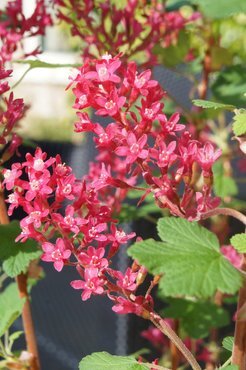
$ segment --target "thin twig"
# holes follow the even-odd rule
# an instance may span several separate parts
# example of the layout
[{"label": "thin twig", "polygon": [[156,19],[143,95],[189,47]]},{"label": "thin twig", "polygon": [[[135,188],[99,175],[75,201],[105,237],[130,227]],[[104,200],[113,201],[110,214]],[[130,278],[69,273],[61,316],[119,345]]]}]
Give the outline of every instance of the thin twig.
[{"label": "thin twig", "polygon": [[172,370],[167,368],[166,368],[162,366],[148,363],[143,363],[143,365],[151,369],[160,370]]},{"label": "thin twig", "polygon": [[164,334],[172,341],[190,364],[193,370],[201,370],[200,366],[193,355],[188,349],[182,341],[172,329],[158,314],[154,313],[150,313],[150,319],[153,324]]},{"label": "thin twig", "polygon": [[213,216],[220,215],[224,215],[233,217],[237,219],[243,223],[246,227],[246,216],[242,213],[236,210],[229,208],[216,208],[214,209],[206,212],[202,215],[202,219],[206,219]]}]

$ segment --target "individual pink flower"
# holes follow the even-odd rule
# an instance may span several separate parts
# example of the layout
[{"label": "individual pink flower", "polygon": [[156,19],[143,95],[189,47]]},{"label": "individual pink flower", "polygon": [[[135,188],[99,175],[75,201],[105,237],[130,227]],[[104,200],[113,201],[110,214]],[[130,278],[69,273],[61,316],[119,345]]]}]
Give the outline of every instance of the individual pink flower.
[{"label": "individual pink flower", "polygon": [[61,214],[57,213],[52,213],[51,217],[54,222],[57,223],[62,230],[67,233],[73,232],[76,236],[80,231],[81,226],[87,224],[89,220],[76,216],[75,211],[73,206],[69,205],[66,208],[64,218]]},{"label": "individual pink flower", "polygon": [[131,301],[128,299],[124,298],[120,296],[115,298],[110,298],[114,300],[116,304],[112,307],[113,311],[119,314],[124,314],[133,313],[139,316],[142,316],[145,310],[149,311],[153,311],[153,300],[152,298],[149,294],[147,297],[139,296],[135,297],[135,301]]},{"label": "individual pink flower", "polygon": [[139,74],[136,70],[136,65],[133,63],[129,63],[128,70],[129,68],[129,76],[128,80],[125,79],[124,81],[126,85],[126,87],[128,83],[131,87],[133,85],[134,89],[135,89],[140,92],[143,96],[147,96],[149,93],[149,89],[157,86],[158,82],[155,80],[151,80],[151,70],[148,70],[150,69],[144,71]]},{"label": "individual pink flower", "polygon": [[98,105],[99,109],[95,113],[102,116],[114,116],[119,113],[119,110],[123,107],[124,103],[125,105],[126,97],[122,96],[118,96],[117,90],[115,89],[110,92],[110,93],[107,97],[101,96],[96,97],[95,100]]},{"label": "individual pink flower", "polygon": [[224,256],[235,268],[240,269],[243,263],[243,255],[238,253],[231,245],[222,245],[220,251],[221,249],[221,252]]},{"label": "individual pink flower", "polygon": [[94,132],[99,136],[94,139],[97,146],[101,148],[101,147],[110,148],[112,151],[112,147],[113,141],[118,132],[118,129],[114,122],[110,124],[108,124],[106,128],[104,128],[100,125],[95,125],[95,127]]},{"label": "individual pink flower", "polygon": [[150,105],[148,99],[144,100],[144,98],[141,102],[141,107],[139,108],[141,116],[144,120],[149,120],[153,121],[158,118],[163,116],[162,113],[161,114],[164,104],[159,102],[158,101],[151,104]]},{"label": "individual pink flower", "polygon": [[78,255],[78,259],[81,264],[86,268],[90,267],[98,268],[96,269],[100,270],[107,267],[109,263],[107,259],[103,257],[105,253],[105,249],[103,248],[99,248],[97,249],[91,246],[89,246],[86,252],[82,252]]},{"label": "individual pink flower", "polygon": [[22,167],[20,163],[15,163],[11,166],[11,170],[7,169],[3,169],[2,174],[3,172],[4,179],[3,184],[5,184],[7,190],[12,190],[15,185],[16,179],[18,179],[22,174]]},{"label": "individual pink flower", "polygon": [[64,265],[64,263],[68,260],[71,255],[71,250],[69,249],[68,248],[66,244],[62,238],[58,238],[56,241],[55,245],[49,242],[42,243],[42,248],[44,252],[44,253],[41,258],[43,261],[48,262],[53,262],[54,264],[54,268],[59,272],[63,269]]},{"label": "individual pink flower", "polygon": [[115,71],[119,68],[121,64],[121,60],[117,60],[109,59],[107,62],[104,58],[104,60],[99,60],[96,64],[96,71],[91,71],[84,74],[84,78],[89,79],[94,79],[99,82],[103,82],[110,81],[115,83],[119,83],[120,82],[120,78],[115,74]]},{"label": "individual pink flower", "polygon": [[75,191],[76,187],[75,182],[75,177],[73,174],[69,174],[71,175],[60,177],[62,178],[58,179],[57,185],[56,194],[57,199],[60,201],[64,200],[66,198],[70,200],[74,199],[75,197]]},{"label": "individual pink flower", "polygon": [[35,155],[33,156],[29,153],[26,154],[26,162],[23,163],[23,166],[27,166],[30,170],[41,171],[48,168],[49,166],[55,162],[55,158],[52,158],[52,157],[47,160],[46,161],[47,154],[41,150],[42,149],[38,147],[35,152]]},{"label": "individual pink flower", "polygon": [[43,204],[41,199],[40,198],[36,198],[33,204],[28,204],[27,202],[25,209],[28,214],[28,216],[27,216],[21,220],[20,225],[21,227],[25,227],[31,224],[36,228],[34,229],[38,229],[41,227],[42,223],[46,221],[49,214],[49,209],[48,209],[46,204]]},{"label": "individual pink flower", "polygon": [[112,177],[111,174],[110,167],[108,166],[107,170],[104,163],[102,163],[101,170],[98,178],[93,181],[91,185],[95,190],[99,190],[109,185],[111,177]]},{"label": "individual pink flower", "polygon": [[203,147],[198,149],[197,152],[197,158],[196,156],[197,161],[200,165],[203,170],[203,171],[207,172],[211,171],[211,169],[216,160],[221,156],[222,152],[222,150],[220,149],[215,150],[213,145],[209,142],[206,142]]},{"label": "individual pink flower", "polygon": [[75,289],[82,289],[83,291],[81,295],[82,300],[84,301],[88,300],[91,296],[92,294],[96,295],[100,295],[103,294],[104,290],[104,279],[98,276],[99,272],[100,271],[96,268],[91,268],[91,267],[85,269],[84,276],[85,281],[81,280],[75,280],[70,283],[71,286]]},{"label": "individual pink flower", "polygon": [[115,224],[112,223],[111,226],[111,233],[108,238],[109,240],[117,243],[118,244],[124,244],[128,242],[128,241],[136,236],[136,233],[134,232],[132,232],[128,234],[122,229],[121,228],[117,229],[115,225]]},{"label": "individual pink flower", "polygon": [[7,200],[5,201],[10,204],[8,208],[8,214],[10,217],[13,213],[14,209],[21,205],[23,205],[22,198],[17,191],[15,191],[9,195]]},{"label": "individual pink flower", "polygon": [[128,146],[120,146],[115,149],[115,153],[120,156],[126,156],[126,163],[130,164],[131,163],[135,162],[137,158],[146,159],[148,155],[148,150],[143,148],[147,142],[147,136],[148,135],[144,134],[137,140],[136,135],[135,137],[134,133],[130,132],[126,139],[127,141]]},{"label": "individual pink flower", "polygon": [[78,133],[83,132],[93,132],[96,126],[96,124],[91,122],[88,113],[84,112],[77,112],[77,116],[79,117],[79,121],[77,122],[75,122],[74,127],[75,125],[74,131]]},{"label": "individual pink flower", "polygon": [[177,156],[174,152],[176,148],[176,141],[174,141],[170,142],[167,146],[164,142],[165,141],[161,141],[159,146],[158,150],[154,149],[153,148],[150,152],[153,158],[155,158],[157,160],[157,164],[160,168],[167,167],[171,166],[175,160],[176,160]]},{"label": "individual pink flower", "polygon": [[98,223],[96,219],[92,217],[90,217],[87,224],[82,226],[81,229],[81,230],[84,234],[84,238],[86,241],[87,242],[92,242],[93,240],[100,241],[105,241],[107,240],[107,236],[104,234],[102,233],[107,229],[107,225],[105,222],[101,223]]},{"label": "individual pink flower", "polygon": [[124,274],[118,271],[117,274],[117,285],[124,290],[127,290],[133,292],[136,290],[137,286],[136,280],[138,273],[139,272],[132,272],[131,268],[127,268],[126,272]]},{"label": "individual pink flower", "polygon": [[181,124],[178,123],[180,119],[180,117],[179,113],[174,113],[168,120],[165,115],[160,116],[159,118],[163,131],[163,133],[167,133],[172,134],[176,132],[177,131],[182,131],[185,127],[185,125]]},{"label": "individual pink flower", "polygon": [[50,172],[47,170],[43,169],[43,170],[38,176],[36,173],[31,176],[30,177],[29,182],[23,182],[23,188],[28,191],[25,193],[25,197],[27,201],[32,201],[37,195],[41,195],[45,197],[52,193],[53,189],[48,185],[50,181]]},{"label": "individual pink flower", "polygon": [[[127,299],[120,296],[116,298],[116,303],[112,308],[113,311],[119,314],[124,314],[135,313],[136,311],[136,307],[135,303],[130,301]],[[142,312],[141,307],[139,311]]]},{"label": "individual pink flower", "polygon": [[196,192],[197,211],[198,213],[202,213],[207,211],[211,209],[217,208],[221,202],[221,198],[220,197],[216,197],[209,195],[204,195],[200,192]]}]

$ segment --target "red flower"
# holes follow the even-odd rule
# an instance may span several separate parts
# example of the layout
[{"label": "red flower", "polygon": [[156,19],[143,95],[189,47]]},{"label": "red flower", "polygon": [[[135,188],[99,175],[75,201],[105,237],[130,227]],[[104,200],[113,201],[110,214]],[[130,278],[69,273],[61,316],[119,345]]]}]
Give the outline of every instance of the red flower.
[{"label": "red flower", "polygon": [[84,275],[85,281],[81,280],[75,280],[70,283],[73,288],[76,289],[82,289],[83,291],[81,295],[81,297],[83,301],[88,300],[91,296],[92,294],[96,295],[100,295],[103,294],[104,290],[104,280],[98,276],[99,270],[96,268],[86,268],[85,271]]},{"label": "red flower", "polygon": [[52,262],[54,263],[54,267],[57,271],[61,271],[63,267],[65,262],[68,260],[71,255],[71,250],[67,248],[66,244],[63,239],[59,238],[58,238],[55,245],[51,243],[47,242],[46,242],[42,244],[42,248],[45,253],[42,255],[41,259],[44,261],[48,262]]},{"label": "red flower", "polygon": [[145,145],[147,142],[147,135],[145,134],[143,135],[137,140],[135,135],[131,132],[130,132],[126,139],[127,141],[128,146],[119,146],[119,147],[115,149],[115,153],[120,156],[126,156],[126,163],[131,163],[135,162],[137,158],[146,159],[148,155],[148,151],[147,149],[143,149]]},{"label": "red flower", "polygon": [[208,172],[210,171],[215,161],[221,156],[222,152],[222,150],[220,149],[215,150],[213,145],[209,142],[206,142],[203,147],[198,149],[197,154],[197,160],[203,170],[203,171]]}]

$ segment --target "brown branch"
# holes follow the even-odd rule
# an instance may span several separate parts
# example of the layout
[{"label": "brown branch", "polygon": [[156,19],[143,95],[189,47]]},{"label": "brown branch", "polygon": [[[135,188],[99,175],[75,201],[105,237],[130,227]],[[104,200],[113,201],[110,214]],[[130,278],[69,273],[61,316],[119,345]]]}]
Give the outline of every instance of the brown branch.
[{"label": "brown branch", "polygon": [[186,359],[192,368],[194,370],[201,370],[200,366],[193,355],[188,349],[182,341],[177,335],[174,331],[158,314],[154,313],[151,312],[149,318],[154,325],[165,335],[171,340],[183,355]]},{"label": "brown branch", "polygon": [[[244,320],[240,320],[240,317],[237,317],[236,321],[234,338],[234,342],[232,356],[232,364],[237,365],[238,365],[240,370],[246,370],[246,321]],[[239,311],[246,302],[246,281],[244,278],[244,284],[240,290],[239,293],[237,312],[238,313]],[[242,269],[246,272],[246,253],[244,256],[244,261]]]},{"label": "brown branch", "polygon": [[[25,298],[25,302],[23,308],[22,315],[23,325],[27,347],[28,352],[32,355],[30,362],[30,370],[40,370],[40,364],[37,344],[35,334],[33,321],[31,311],[30,301],[29,296],[27,290],[27,280],[28,274],[21,274],[16,277],[17,287],[18,285],[19,294],[21,298]],[[9,218],[8,216],[5,202],[3,189],[0,186],[0,223],[4,225],[9,224]]]},{"label": "brown branch", "polygon": [[203,73],[201,82],[198,88],[199,98],[202,99],[206,99],[208,91],[209,85],[209,75],[211,71],[211,60],[210,47],[208,47],[208,48],[205,55],[203,63]]},{"label": "brown branch", "polygon": [[[172,370],[177,370],[179,365],[180,359],[180,352],[175,344],[170,340],[170,346],[171,356],[172,366]],[[174,320],[174,330],[176,334],[178,333],[179,325],[179,320],[175,319],[177,320]]]},{"label": "brown branch", "polygon": [[215,209],[205,212],[201,217],[202,219],[206,219],[213,216],[220,215],[230,216],[235,218],[242,222],[246,227],[246,216],[240,212],[236,210],[229,208],[215,208]]}]

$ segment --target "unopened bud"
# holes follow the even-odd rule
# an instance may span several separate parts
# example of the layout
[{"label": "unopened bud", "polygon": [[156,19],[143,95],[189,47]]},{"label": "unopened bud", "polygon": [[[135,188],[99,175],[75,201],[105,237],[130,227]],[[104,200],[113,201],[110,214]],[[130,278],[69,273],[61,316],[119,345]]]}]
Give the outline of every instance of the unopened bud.
[{"label": "unopened bud", "polygon": [[143,266],[142,266],[139,271],[136,279],[137,285],[141,285],[144,281],[147,275],[147,271],[148,272],[146,268]]}]

